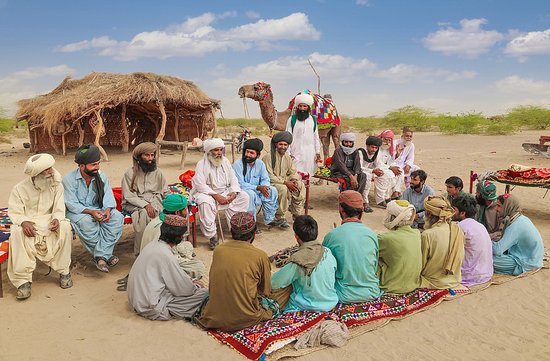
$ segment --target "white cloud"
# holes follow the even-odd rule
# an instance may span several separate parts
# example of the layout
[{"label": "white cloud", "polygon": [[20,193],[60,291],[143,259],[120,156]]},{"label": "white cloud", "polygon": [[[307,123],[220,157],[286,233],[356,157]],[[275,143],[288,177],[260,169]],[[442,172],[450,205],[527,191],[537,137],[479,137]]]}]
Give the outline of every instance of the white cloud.
[{"label": "white cloud", "polygon": [[458,55],[473,58],[477,57],[481,54],[488,52],[492,47],[505,37],[497,31],[491,30],[485,30],[481,27],[488,22],[485,18],[478,19],[465,19],[461,20],[459,29],[447,26],[433,33],[428,34],[423,40],[424,46],[431,51],[440,52],[446,55]]},{"label": "white cloud", "polygon": [[519,34],[510,41],[506,46],[504,53],[517,57],[520,61],[525,60],[527,56],[531,55],[550,54],[550,29],[543,31],[538,31]]},{"label": "white cloud", "polygon": [[132,60],[144,57],[152,57],[162,59],[177,56],[200,56],[208,53],[230,51],[242,51],[253,48],[264,49],[280,48],[286,46],[277,44],[276,42],[304,40],[320,40],[320,32],[310,23],[306,13],[294,13],[280,19],[261,19],[255,22],[228,29],[217,29],[213,25],[217,19],[236,15],[236,11],[220,14],[206,13],[197,17],[189,18],[181,24],[171,26],[166,29],[140,33],[136,35],[129,41],[117,41],[104,36],[61,46],[58,50],[64,52],[74,52],[89,49],[99,49],[99,55],[110,56],[118,60]]},{"label": "white cloud", "polygon": [[467,70],[458,72],[454,72],[442,69],[425,68],[409,64],[397,64],[387,69],[378,71],[372,74],[373,76],[383,78],[395,83],[402,83],[414,80],[417,81],[432,82],[438,79],[442,79],[446,81],[456,81],[464,79],[471,79],[477,76],[477,72]]},{"label": "white cloud", "polygon": [[249,18],[252,19],[259,19],[261,14],[255,11],[246,11],[245,15]]},{"label": "white cloud", "polygon": [[359,5],[364,6],[369,4],[369,0],[356,0],[355,3],[357,5]]},{"label": "white cloud", "polygon": [[535,80],[527,78],[523,78],[516,75],[512,75],[498,81],[495,84],[496,89],[500,91],[500,92],[524,96],[527,95],[536,95],[546,97],[550,96],[550,81]]}]

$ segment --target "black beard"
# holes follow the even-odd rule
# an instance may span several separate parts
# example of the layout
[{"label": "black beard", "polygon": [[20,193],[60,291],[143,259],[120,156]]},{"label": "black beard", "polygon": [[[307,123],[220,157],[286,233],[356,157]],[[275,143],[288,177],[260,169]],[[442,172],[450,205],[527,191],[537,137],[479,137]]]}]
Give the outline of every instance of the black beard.
[{"label": "black beard", "polygon": [[257,158],[247,157],[245,155],[244,159],[246,163],[250,164],[255,162]]},{"label": "black beard", "polygon": [[145,161],[141,159],[139,161],[138,159],[138,164],[142,170],[142,171],[146,173],[155,171],[157,167],[156,160],[154,159],[151,161]]},{"label": "black beard", "polygon": [[296,110],[296,119],[300,121],[305,121],[309,116],[309,110]]},{"label": "black beard", "polygon": [[98,174],[98,170],[90,170],[85,167],[84,169],[84,173],[88,174],[87,175],[92,177]]},{"label": "black beard", "polygon": [[485,200],[484,198],[480,196],[477,196],[475,197],[478,204],[478,205],[483,206],[487,205],[486,204]]},{"label": "black beard", "polygon": [[413,190],[417,190],[421,188],[422,186],[422,184],[418,183],[420,184],[416,185],[411,184],[410,186]]}]

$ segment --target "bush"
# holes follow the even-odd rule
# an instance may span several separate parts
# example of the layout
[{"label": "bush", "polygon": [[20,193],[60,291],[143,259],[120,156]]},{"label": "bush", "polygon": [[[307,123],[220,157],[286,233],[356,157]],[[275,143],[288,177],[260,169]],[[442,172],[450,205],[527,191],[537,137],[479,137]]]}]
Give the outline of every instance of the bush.
[{"label": "bush", "polygon": [[382,122],[384,126],[395,131],[401,130],[405,125],[416,131],[429,131],[436,125],[434,121],[433,112],[429,110],[414,106],[409,105],[387,113]]},{"label": "bush", "polygon": [[514,108],[505,116],[505,120],[510,123],[520,128],[535,129],[547,129],[550,125],[550,110],[543,107],[537,106],[519,106]]}]

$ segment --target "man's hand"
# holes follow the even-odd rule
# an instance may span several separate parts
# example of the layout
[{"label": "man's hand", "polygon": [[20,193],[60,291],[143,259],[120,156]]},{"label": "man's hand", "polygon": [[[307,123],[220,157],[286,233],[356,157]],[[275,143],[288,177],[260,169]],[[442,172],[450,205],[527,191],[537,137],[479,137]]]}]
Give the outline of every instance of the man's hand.
[{"label": "man's hand", "polygon": [[49,226],[49,230],[53,232],[57,232],[59,230],[60,224],[58,219],[52,219],[50,222]]},{"label": "man's hand", "polygon": [[268,186],[261,186],[261,185],[256,187],[256,190],[260,191],[260,192],[265,198],[269,198],[270,196],[270,190]]},{"label": "man's hand", "polygon": [[384,172],[382,169],[377,169],[379,168],[375,169],[374,168],[373,172],[375,175],[380,177],[381,176],[385,173]]},{"label": "man's hand", "polygon": [[411,168],[410,165],[405,165],[403,169],[405,174],[408,174],[409,173]]},{"label": "man's hand", "polygon": [[108,222],[110,220],[111,216],[111,208],[106,208],[104,211],[103,222]]},{"label": "man's hand", "polygon": [[298,192],[299,190],[298,185],[296,180],[289,180],[284,182],[285,186],[291,191],[289,192]]},{"label": "man's hand", "polygon": [[394,167],[390,167],[390,169],[396,176],[401,175],[402,172],[400,168],[396,166],[392,166]]},{"label": "man's hand", "polygon": [[154,207],[150,204],[148,204],[144,207],[146,211],[148,216],[152,219],[156,217],[156,211]]},{"label": "man's hand", "polygon": [[316,154],[315,157],[315,162],[317,163],[321,161],[321,157],[320,154]]},{"label": "man's hand", "polygon": [[415,216],[414,221],[418,221],[419,217],[418,213],[417,215],[416,213]]},{"label": "man's hand", "polygon": [[36,236],[36,232],[35,223],[30,221],[25,221],[21,223],[21,226],[26,237],[34,237]]},{"label": "man's hand", "polygon": [[237,195],[237,193],[233,192],[232,192],[228,194],[226,199],[227,201],[227,203],[231,203],[232,201],[236,199]]},{"label": "man's hand", "polygon": [[98,210],[91,210],[89,213],[95,220],[99,222],[103,222],[104,220],[104,214],[102,211]]},{"label": "man's hand", "polygon": [[219,194],[214,194],[212,195],[211,195],[216,201],[218,204],[223,205],[227,204],[229,203],[227,198]]},{"label": "man's hand", "polygon": [[349,176],[350,180],[351,186],[353,189],[357,189],[358,187],[357,176],[355,175],[351,175]]}]

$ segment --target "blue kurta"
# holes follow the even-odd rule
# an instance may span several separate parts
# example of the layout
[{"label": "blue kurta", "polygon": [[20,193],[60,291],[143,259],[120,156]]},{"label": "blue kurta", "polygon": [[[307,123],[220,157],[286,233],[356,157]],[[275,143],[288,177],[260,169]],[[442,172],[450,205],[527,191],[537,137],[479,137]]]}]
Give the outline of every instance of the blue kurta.
[{"label": "blue kurta", "polygon": [[310,276],[306,276],[304,271],[301,267],[294,263],[289,263],[277,272],[272,275],[272,289],[280,289],[292,284],[293,291],[285,308],[284,312],[290,312],[303,310],[321,312],[327,312],[333,309],[338,302],[338,296],[335,289],[335,274],[337,266],[336,260],[329,249],[324,246],[324,255],[319,263],[312,272]]},{"label": "blue kurta", "polygon": [[[274,220],[276,212],[279,206],[277,189],[270,185],[270,179],[265,164],[262,160],[257,159],[252,167],[247,163],[247,171],[245,176],[243,176],[243,163],[241,158],[232,165],[240,186],[249,196],[249,201],[248,212],[252,214],[256,219],[256,209],[259,205],[263,208],[264,218],[264,223],[269,224]],[[256,186],[268,186],[270,190],[269,198],[264,197],[260,191],[256,190]]]},{"label": "blue kurta", "polygon": [[[116,210],[116,202],[107,176],[103,173],[99,173],[104,184],[104,189],[103,208],[100,208],[96,200],[95,179],[93,178],[88,188],[80,172],[79,167],[65,175],[63,179],[63,184],[65,193],[64,197],[66,208],[66,216],[71,222],[73,228],[88,251],[95,257],[103,257],[110,260],[115,245],[122,233],[123,217],[121,213]],[[97,222],[91,215],[82,213],[84,209],[97,210],[103,210],[107,208],[111,208],[111,219],[107,222]]]},{"label": "blue kurta", "polygon": [[345,303],[358,302],[362,302],[378,298],[382,293],[379,287],[379,280],[377,276],[379,251],[377,235],[370,229],[363,224],[358,222],[348,222],[334,229],[325,236],[323,245],[330,249],[337,261],[336,282],[336,290],[340,302]]},{"label": "blue kurta", "polygon": [[424,205],[424,201],[427,197],[431,195],[435,195],[434,191],[429,185],[424,184],[420,192],[416,192],[413,188],[407,187],[400,198],[406,200],[414,206],[416,210],[416,214],[418,215],[418,220],[413,223],[415,228],[420,225],[423,226],[425,222],[424,218],[425,214]]},{"label": "blue kurta", "polygon": [[543,263],[544,247],[542,237],[537,229],[528,217],[520,215],[515,221],[506,228],[500,241],[492,243],[493,251],[493,264],[495,273],[518,275],[525,272],[542,267]]}]

